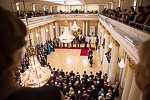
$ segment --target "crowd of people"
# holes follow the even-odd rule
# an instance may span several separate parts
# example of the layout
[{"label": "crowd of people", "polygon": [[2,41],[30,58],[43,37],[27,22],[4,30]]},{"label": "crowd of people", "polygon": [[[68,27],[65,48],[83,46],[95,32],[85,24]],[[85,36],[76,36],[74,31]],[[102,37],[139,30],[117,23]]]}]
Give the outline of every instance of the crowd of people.
[{"label": "crowd of people", "polygon": [[[62,11],[61,9],[59,12],[48,12],[47,10],[43,11],[42,10],[38,11],[26,11],[28,12],[22,11],[18,11],[15,13],[19,18],[24,19],[26,14],[28,18],[37,17],[50,15],[54,14],[84,14],[84,11],[82,10],[75,9],[77,10],[73,10],[69,13],[69,12]],[[87,14],[97,14],[98,12],[98,10],[90,10],[92,11],[87,11]]]},{"label": "crowd of people", "polygon": [[114,100],[114,99],[115,96],[119,96],[118,87],[119,89],[119,82],[117,82],[113,85],[107,82],[107,74],[104,74],[102,77],[102,72],[101,70],[94,75],[93,72],[90,72],[89,76],[84,70],[84,74],[81,76],[78,71],[76,74],[73,71],[73,70],[70,72],[64,72],[63,69],[57,69],[57,71],[54,67],[51,71],[51,78],[49,80],[47,85],[51,85],[58,86],[61,90],[65,96],[66,100]]},{"label": "crowd of people", "polygon": [[102,11],[102,15],[103,14],[109,17],[122,22],[128,24],[137,28],[142,29],[146,31],[150,32],[150,5],[149,5],[145,7],[141,6],[138,7],[137,12],[135,11],[134,7],[130,7],[130,9],[129,10],[125,9],[122,11],[121,11],[120,7],[116,7],[118,8],[111,10],[113,9],[106,9],[106,8]]},{"label": "crowd of people", "polygon": [[[47,40],[45,44],[37,44],[36,49],[37,47],[37,58],[40,63],[42,67],[49,67],[49,68],[51,71],[51,75],[49,80],[46,85],[53,85],[59,87],[65,96],[65,99],[68,100],[114,100],[114,96],[119,96],[118,90],[119,86],[119,83],[117,82],[113,85],[112,85],[106,81],[108,77],[106,73],[102,76],[102,72],[101,70],[94,75],[93,72],[89,72],[91,73],[88,75],[85,70],[84,73],[81,77],[81,73],[80,75],[78,71],[76,74],[73,71],[73,70],[70,72],[66,72],[62,70],[64,69],[56,69],[51,67],[50,63],[47,63],[47,55],[50,54],[51,51],[55,51],[55,50],[51,48],[59,46],[59,43],[56,43],[54,42],[58,40],[56,39],[55,38],[52,42],[51,40],[49,41]],[[16,71],[16,80],[17,84],[21,85],[21,83],[20,74],[25,72],[29,65],[29,56],[26,52],[19,67],[18,66],[18,71]],[[93,53],[91,49],[89,49],[89,57],[90,61],[92,59],[92,55]],[[78,37],[75,38],[78,40]],[[51,47],[50,49],[48,48]]]},{"label": "crowd of people", "polygon": [[[117,82],[113,85],[112,85],[106,81],[108,77],[106,73],[103,76],[101,70],[94,75],[93,72],[90,72],[89,76],[84,70],[84,74],[81,76],[78,71],[76,74],[73,71],[73,70],[70,72],[66,72],[62,70],[64,69],[56,69],[51,67],[50,64],[49,62],[47,65],[43,65],[46,66],[48,66],[51,71],[51,76],[49,80],[45,86],[52,85],[59,87],[61,91],[62,91],[65,96],[65,99],[68,100],[114,100],[115,95],[116,96],[119,96],[118,87],[119,89],[119,82]],[[22,72],[20,68],[17,72],[23,73],[23,70]],[[19,80],[17,80],[17,83],[19,84],[22,82]],[[15,74],[19,77],[18,73]]]}]

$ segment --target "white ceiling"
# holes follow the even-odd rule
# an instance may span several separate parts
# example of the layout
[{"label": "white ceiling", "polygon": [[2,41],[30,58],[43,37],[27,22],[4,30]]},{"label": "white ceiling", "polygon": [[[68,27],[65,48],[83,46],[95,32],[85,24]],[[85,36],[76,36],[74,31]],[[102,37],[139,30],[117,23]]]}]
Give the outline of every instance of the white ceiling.
[{"label": "white ceiling", "polygon": [[[79,5],[92,4],[103,4],[114,1],[112,0],[24,0],[25,2],[26,3],[36,3],[34,4],[39,3],[45,4],[56,5],[64,5],[64,1],[66,1],[66,5]],[[13,0],[16,2],[22,2],[23,0]]]}]

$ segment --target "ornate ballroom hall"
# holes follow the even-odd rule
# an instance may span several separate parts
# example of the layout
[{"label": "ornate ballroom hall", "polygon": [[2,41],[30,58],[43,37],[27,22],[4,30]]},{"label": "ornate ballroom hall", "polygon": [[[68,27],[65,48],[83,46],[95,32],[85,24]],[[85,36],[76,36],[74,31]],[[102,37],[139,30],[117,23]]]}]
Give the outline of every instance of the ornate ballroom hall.
[{"label": "ornate ballroom hall", "polygon": [[[136,84],[135,79],[135,65],[139,63],[138,50],[139,45],[150,38],[150,0],[0,0],[0,7],[8,10],[20,19],[26,26],[27,30],[27,34],[26,38],[27,43],[22,52],[22,59],[21,63],[16,72],[15,80],[17,85],[24,87],[38,88],[43,86],[54,85],[60,88],[66,100],[142,100],[142,93]],[[141,21],[137,16],[142,8],[143,14],[143,18]],[[82,92],[79,95],[78,92]],[[85,99],[87,95],[87,99]]]}]

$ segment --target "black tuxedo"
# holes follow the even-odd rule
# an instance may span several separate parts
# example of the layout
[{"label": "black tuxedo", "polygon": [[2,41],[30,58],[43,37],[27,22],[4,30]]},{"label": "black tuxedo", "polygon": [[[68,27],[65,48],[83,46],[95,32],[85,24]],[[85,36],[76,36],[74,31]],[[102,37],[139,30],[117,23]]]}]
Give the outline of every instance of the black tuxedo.
[{"label": "black tuxedo", "polygon": [[60,71],[60,74],[63,78],[65,75],[66,74],[62,71]]},{"label": "black tuxedo", "polygon": [[88,81],[87,84],[87,89],[93,85],[94,85],[93,81]]},{"label": "black tuxedo", "polygon": [[86,41],[84,42],[85,44],[84,48],[87,49],[87,42]]},{"label": "black tuxedo", "polygon": [[90,62],[92,68],[93,60],[94,59],[90,59]]},{"label": "black tuxedo", "polygon": [[97,100],[98,98],[98,94],[97,89],[93,89],[91,93],[92,98]]},{"label": "black tuxedo", "polygon": [[92,55],[93,53],[93,51],[91,50],[89,50],[89,55]]},{"label": "black tuxedo", "polygon": [[112,89],[113,95],[114,96],[119,96],[119,93],[118,88],[114,88]]},{"label": "black tuxedo", "polygon": [[53,48],[55,48],[56,44],[54,39],[53,44]]},{"label": "black tuxedo", "polygon": [[74,78],[75,75],[76,74],[71,72],[70,75],[71,76],[73,76]]},{"label": "black tuxedo", "polygon": [[73,48],[73,40],[71,43],[71,47]]},{"label": "black tuxedo", "polygon": [[91,77],[93,80],[94,76],[93,74],[92,74],[88,77]]},{"label": "black tuxedo", "polygon": [[65,47],[65,43],[63,43],[63,47]]},{"label": "black tuxedo", "polygon": [[57,47],[59,47],[59,41],[57,39],[56,44],[57,42]]}]

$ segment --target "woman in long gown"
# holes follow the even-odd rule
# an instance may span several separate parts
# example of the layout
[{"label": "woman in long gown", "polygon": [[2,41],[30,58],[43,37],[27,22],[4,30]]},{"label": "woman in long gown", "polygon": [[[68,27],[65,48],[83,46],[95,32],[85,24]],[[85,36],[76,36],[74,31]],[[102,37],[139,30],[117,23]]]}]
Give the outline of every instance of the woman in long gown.
[{"label": "woman in long gown", "polygon": [[48,54],[51,54],[50,47],[48,44]]}]

